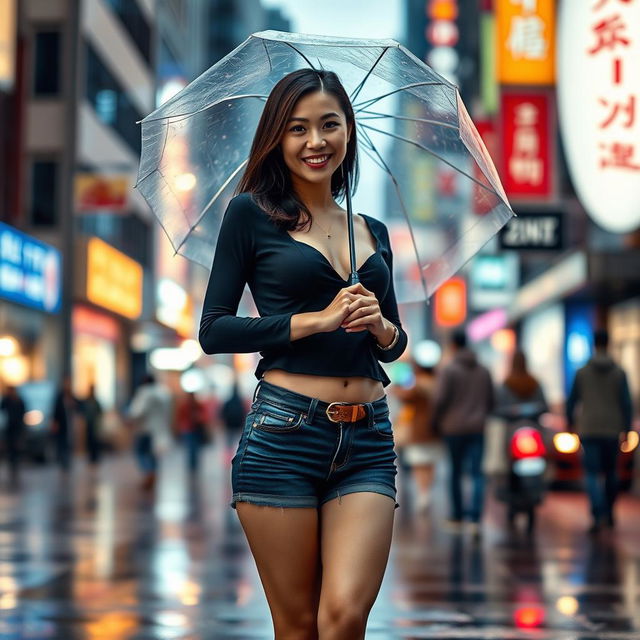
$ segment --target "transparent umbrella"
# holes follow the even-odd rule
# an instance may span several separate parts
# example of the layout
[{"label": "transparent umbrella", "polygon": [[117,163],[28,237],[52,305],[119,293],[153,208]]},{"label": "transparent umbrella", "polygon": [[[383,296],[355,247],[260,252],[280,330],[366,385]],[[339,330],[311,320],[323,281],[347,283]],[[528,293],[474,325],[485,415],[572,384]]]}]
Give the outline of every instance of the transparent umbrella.
[{"label": "transparent umbrella", "polygon": [[270,31],[256,33],[142,121],[142,151],[137,186],[165,230],[176,252],[210,269],[222,216],[247,162],[256,126],[271,88],[285,75],[303,66],[336,71],[351,98],[355,111],[361,169],[360,191],[353,194],[356,207],[376,193],[375,209],[363,212],[383,217],[390,231],[395,260],[396,291],[400,303],[427,298],[477,252],[513,215],[493,163],[463,104],[457,88],[394,40],[350,39]]}]

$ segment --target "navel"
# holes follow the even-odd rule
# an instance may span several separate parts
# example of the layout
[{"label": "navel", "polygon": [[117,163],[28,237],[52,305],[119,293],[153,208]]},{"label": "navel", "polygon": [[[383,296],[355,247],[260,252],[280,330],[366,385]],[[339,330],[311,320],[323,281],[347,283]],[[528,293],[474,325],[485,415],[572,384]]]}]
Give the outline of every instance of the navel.
[{"label": "navel", "polygon": [[345,387],[347,387],[349,383],[348,380],[344,380],[343,385],[343,387],[347,388]]}]

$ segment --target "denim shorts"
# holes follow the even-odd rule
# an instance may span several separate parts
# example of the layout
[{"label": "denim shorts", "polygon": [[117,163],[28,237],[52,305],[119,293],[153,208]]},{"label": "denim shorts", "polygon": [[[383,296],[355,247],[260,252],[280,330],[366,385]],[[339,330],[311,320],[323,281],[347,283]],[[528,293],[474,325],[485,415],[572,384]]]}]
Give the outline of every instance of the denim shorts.
[{"label": "denim shorts", "polygon": [[261,381],[258,385],[232,465],[232,508],[240,501],[266,506],[316,508],[330,500],[355,492],[373,492],[388,496],[395,501],[396,456],[386,396],[367,405],[367,415],[361,420],[351,423],[335,423],[330,421],[325,413],[328,403]]}]

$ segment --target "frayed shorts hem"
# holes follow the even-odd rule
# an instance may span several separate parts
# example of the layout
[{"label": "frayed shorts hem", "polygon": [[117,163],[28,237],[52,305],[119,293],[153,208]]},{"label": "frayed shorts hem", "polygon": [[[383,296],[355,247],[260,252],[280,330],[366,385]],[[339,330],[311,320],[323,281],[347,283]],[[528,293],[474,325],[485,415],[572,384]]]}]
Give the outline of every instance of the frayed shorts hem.
[{"label": "frayed shorts hem", "polygon": [[351,493],[366,492],[376,493],[387,496],[394,500],[395,509],[400,506],[395,501],[396,489],[383,484],[373,483],[358,483],[334,489],[320,500],[315,496],[287,496],[263,494],[237,493],[233,494],[230,506],[235,509],[238,502],[245,502],[258,505],[285,508],[317,508],[329,501]]}]

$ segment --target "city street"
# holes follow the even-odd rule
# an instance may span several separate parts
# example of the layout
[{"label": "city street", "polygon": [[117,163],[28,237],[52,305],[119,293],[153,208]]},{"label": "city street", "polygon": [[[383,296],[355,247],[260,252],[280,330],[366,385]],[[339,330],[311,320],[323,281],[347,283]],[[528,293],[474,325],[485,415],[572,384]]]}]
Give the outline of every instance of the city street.
[{"label": "city street", "polygon": [[[165,462],[155,498],[141,492],[132,457],[109,457],[94,479],[82,460],[67,479],[52,467],[35,468],[24,474],[21,490],[10,491],[4,478],[0,495],[0,639],[190,639],[215,640],[272,638],[267,606],[235,512],[227,506],[229,491],[224,452],[210,445],[199,482],[189,489],[180,449],[171,453]],[[638,498],[623,496],[618,505],[618,530],[589,536],[586,501],[584,494],[550,493],[542,509],[534,542],[523,533],[504,533],[502,506],[489,498],[483,538],[476,542],[467,534],[451,534],[442,527],[445,515],[443,485],[445,469],[441,468],[431,516],[412,516],[405,476],[401,477],[395,536],[389,568],[368,625],[367,638],[382,640],[424,638],[592,640],[640,638],[640,526]]]}]

